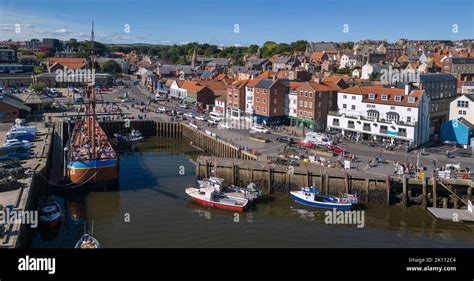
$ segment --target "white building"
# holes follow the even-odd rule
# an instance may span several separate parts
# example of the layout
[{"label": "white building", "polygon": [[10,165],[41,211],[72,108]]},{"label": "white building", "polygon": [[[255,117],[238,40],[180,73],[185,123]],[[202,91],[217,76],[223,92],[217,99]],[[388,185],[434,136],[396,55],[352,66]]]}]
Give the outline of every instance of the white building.
[{"label": "white building", "polygon": [[258,79],[250,79],[245,88],[245,114],[249,122],[252,120],[252,116],[254,112],[253,101],[254,91],[254,87],[261,79],[256,78]]},{"label": "white building", "polygon": [[226,116],[227,118],[226,112],[227,94],[225,94],[215,99],[215,104],[213,110],[213,112],[223,116]]},{"label": "white building", "polygon": [[359,69],[354,69],[352,73],[352,77],[356,78],[360,78],[360,73]]},{"label": "white building", "polygon": [[345,54],[341,56],[340,61],[340,68],[344,68],[346,67],[351,68],[357,65],[357,60],[355,56],[353,55],[349,55]]},{"label": "white building", "polygon": [[287,95],[289,100],[288,103],[288,110],[287,115],[291,117],[297,118],[297,111],[298,107],[297,102],[297,92],[295,91],[289,91],[291,92]]},{"label": "white building", "polygon": [[187,90],[183,88],[181,88],[182,84],[185,81],[181,80],[174,80],[169,89],[170,91],[169,96],[178,99],[185,99],[187,96]]},{"label": "white building", "polygon": [[429,140],[429,98],[425,95],[423,90],[412,90],[408,84],[405,89],[391,88],[387,88],[380,85],[375,86],[371,85],[363,86],[357,86],[348,88],[338,93],[338,112],[329,112],[327,125],[330,130],[340,131],[344,134],[355,134],[365,139],[378,139],[385,138],[393,141],[397,140],[415,146],[421,145]]},{"label": "white building", "polygon": [[369,79],[369,77],[373,72],[377,73],[381,73],[383,68],[383,67],[371,64],[370,64],[367,62],[362,68],[361,78],[364,79]]},{"label": "white building", "polygon": [[450,103],[449,120],[458,119],[462,117],[462,118],[466,119],[469,123],[474,124],[474,95],[470,94],[471,95],[462,95],[457,98]]}]

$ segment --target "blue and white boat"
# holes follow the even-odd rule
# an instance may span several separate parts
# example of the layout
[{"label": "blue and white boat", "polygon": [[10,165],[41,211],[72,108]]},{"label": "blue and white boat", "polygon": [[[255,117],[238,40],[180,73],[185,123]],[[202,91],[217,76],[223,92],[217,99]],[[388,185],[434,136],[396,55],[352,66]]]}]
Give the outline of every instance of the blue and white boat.
[{"label": "blue and white boat", "polygon": [[340,198],[333,196],[321,196],[318,188],[312,186],[310,187],[302,187],[300,191],[291,191],[289,196],[297,202],[309,206],[322,208],[344,210],[351,210],[353,204],[357,203],[357,198],[355,195],[351,195],[351,197],[344,196]]}]

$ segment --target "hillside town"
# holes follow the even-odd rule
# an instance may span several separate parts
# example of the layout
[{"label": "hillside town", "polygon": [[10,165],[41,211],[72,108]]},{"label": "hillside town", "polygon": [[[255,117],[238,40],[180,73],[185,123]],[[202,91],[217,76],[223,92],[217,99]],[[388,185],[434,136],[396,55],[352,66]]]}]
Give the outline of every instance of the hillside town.
[{"label": "hillside town", "polygon": [[[474,131],[473,91],[474,59],[471,40],[455,41],[418,41],[401,39],[391,44],[385,40],[366,40],[354,43],[350,46],[329,42],[307,42],[304,50],[261,57],[261,47],[254,53],[246,54],[240,66],[231,58],[206,57],[197,53],[195,48],[190,56],[185,57],[189,64],[173,64],[156,56],[140,54],[133,50],[128,53],[118,52],[109,52],[95,59],[98,66],[113,65],[116,69],[104,67],[104,72],[95,73],[96,87],[107,88],[123,84],[124,80],[133,81],[145,90],[150,101],[169,101],[205,112],[220,115],[230,124],[255,124],[270,128],[283,127],[291,134],[301,135],[307,132],[337,133],[349,138],[375,142],[389,140],[391,144],[403,145],[409,150],[441,142],[470,146]],[[39,115],[52,110],[58,103],[47,89],[72,87],[80,84],[57,79],[57,70],[86,70],[89,66],[87,58],[77,56],[81,53],[63,41],[45,38],[41,41],[35,40],[18,42],[8,41],[1,42],[0,81],[2,96],[2,122],[10,122],[16,118]],[[48,57],[41,60],[41,54],[47,53]]]}]

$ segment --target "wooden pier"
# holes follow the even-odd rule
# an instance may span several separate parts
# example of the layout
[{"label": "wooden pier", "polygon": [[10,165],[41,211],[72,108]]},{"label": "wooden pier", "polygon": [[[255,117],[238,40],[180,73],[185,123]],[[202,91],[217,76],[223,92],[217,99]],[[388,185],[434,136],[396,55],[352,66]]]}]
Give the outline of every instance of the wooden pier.
[{"label": "wooden pier", "polygon": [[[207,156],[200,156],[196,162],[196,174],[199,179],[214,176],[223,177],[226,183],[245,186],[252,182],[256,184],[258,188],[269,194],[279,194],[286,195],[291,190],[297,190],[303,186],[317,186],[323,195],[339,195],[343,193],[354,193],[358,195],[359,201],[366,204],[371,203],[388,205],[399,204],[403,206],[418,205],[438,207],[444,202],[445,207],[460,208],[466,207],[461,203],[471,198],[471,192],[474,182],[455,180],[449,181],[434,178],[430,183],[426,177],[422,180],[370,174],[362,172],[323,168],[317,164],[305,163],[294,167],[271,164],[261,161],[222,158]],[[463,200],[459,200],[442,186],[449,185]]]}]

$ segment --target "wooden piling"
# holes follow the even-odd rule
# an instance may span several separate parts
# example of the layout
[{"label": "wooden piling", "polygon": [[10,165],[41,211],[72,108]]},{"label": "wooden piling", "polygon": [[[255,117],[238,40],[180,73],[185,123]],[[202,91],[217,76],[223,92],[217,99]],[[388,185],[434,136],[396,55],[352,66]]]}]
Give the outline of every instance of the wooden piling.
[{"label": "wooden piling", "polygon": [[267,177],[268,176],[267,180],[268,182],[268,193],[271,194],[272,192],[272,170],[270,166],[268,168],[268,173]]},{"label": "wooden piling", "polygon": [[231,181],[234,186],[235,184],[235,165],[233,161],[232,163],[232,167],[231,165],[232,169],[232,176],[231,180],[232,179]]},{"label": "wooden piling", "polygon": [[408,203],[407,186],[407,178],[405,177],[403,177],[402,180],[403,191],[402,196],[402,203],[404,207],[408,207]]},{"label": "wooden piling", "polygon": [[442,199],[442,208],[448,208],[448,198],[444,197]]},{"label": "wooden piling", "polygon": [[326,173],[324,177],[325,179],[325,191],[324,193],[325,195],[329,195],[329,180],[330,178],[328,174]]},{"label": "wooden piling", "polygon": [[437,175],[433,174],[432,181],[432,189],[433,203],[433,207],[437,207],[437,181],[436,176]]},{"label": "wooden piling", "polygon": [[307,185],[308,187],[312,186],[311,178],[309,170],[307,170],[306,173],[306,179]]},{"label": "wooden piling", "polygon": [[386,204],[389,205],[390,205],[390,193],[391,183],[391,179],[389,175],[388,174],[386,181]]},{"label": "wooden piling", "polygon": [[422,182],[422,207],[425,208],[427,207],[427,178],[425,177],[423,177]]},{"label": "wooden piling", "polygon": [[368,204],[369,202],[369,195],[370,181],[367,177],[365,180],[365,203]]},{"label": "wooden piling", "polygon": [[345,189],[345,193],[349,193],[349,178],[348,173],[344,173],[344,181]]}]

